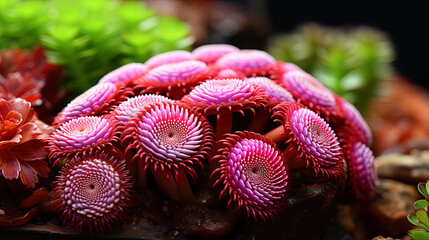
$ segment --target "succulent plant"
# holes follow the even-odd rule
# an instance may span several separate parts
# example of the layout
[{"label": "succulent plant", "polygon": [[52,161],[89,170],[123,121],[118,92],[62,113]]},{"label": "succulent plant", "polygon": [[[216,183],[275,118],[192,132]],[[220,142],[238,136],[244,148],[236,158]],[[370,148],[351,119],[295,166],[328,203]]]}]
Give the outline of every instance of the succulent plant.
[{"label": "succulent plant", "polygon": [[23,99],[17,98],[11,100],[7,100],[0,98],[0,171],[0,176],[8,180],[20,179],[23,184],[29,188],[34,188],[39,181],[38,177],[47,178],[50,172],[50,169],[45,159],[49,152],[44,149],[45,145],[42,140],[48,138],[53,129],[38,119],[30,103]]},{"label": "succulent plant", "polygon": [[189,26],[175,18],[157,16],[155,11],[149,8],[141,1],[98,0],[94,1],[76,0],[59,0],[49,1],[37,0],[33,1],[11,0],[5,0],[0,2],[0,49],[15,47],[27,49],[41,42],[48,51],[49,61],[66,66],[65,88],[75,96],[86,90],[97,82],[103,75],[124,64],[134,62],[143,62],[155,54],[177,49],[188,49],[194,40],[189,35]]},{"label": "succulent plant", "polygon": [[428,212],[429,200],[429,181],[425,182],[427,183],[422,182],[418,184],[418,189],[421,194],[425,197],[425,199],[419,200],[414,203],[414,207],[417,213],[408,215],[408,220],[414,225],[420,228],[420,229],[409,230],[408,234],[412,239],[417,240],[425,240],[429,239],[429,216]]},{"label": "succulent plant", "polygon": [[[199,205],[213,213],[221,209],[255,221],[273,221],[287,210],[289,197],[294,194],[294,177],[303,176],[311,184],[334,185],[348,181],[350,193],[358,200],[366,200],[373,190],[376,182],[373,156],[368,146],[371,136],[358,110],[348,105],[347,101],[328,89],[316,79],[292,63],[278,61],[262,50],[241,50],[229,45],[207,45],[190,52],[176,50],[155,56],[142,63],[123,66],[105,75],[97,84],[67,105],[56,118],[56,130],[48,140],[51,159],[63,169],[56,188],[63,206],[60,211],[64,219],[69,220],[78,227],[88,224],[97,231],[103,230],[113,219],[101,220],[98,230],[95,221],[84,217],[88,208],[98,212],[99,206],[85,205],[85,209],[77,205],[85,214],[73,217],[73,205],[68,204],[70,196],[63,191],[71,191],[64,182],[68,177],[64,175],[83,164],[90,164],[89,156],[101,153],[111,156],[109,163],[124,162],[134,179],[136,187],[136,195],[152,191],[164,202],[173,202],[178,207],[177,214],[184,214],[191,205],[197,210]],[[208,191],[215,196],[211,204],[203,204],[196,193]],[[126,216],[125,212],[116,212],[111,216]],[[104,87],[112,91],[95,91]],[[93,169],[98,171],[96,163]]]},{"label": "succulent plant", "polygon": [[392,46],[387,36],[379,30],[367,27],[345,28],[333,28],[312,23],[301,26],[294,32],[275,36],[269,40],[268,47],[268,52],[278,59],[284,61],[294,63],[301,68],[312,75],[329,88],[352,103],[361,111],[365,112],[368,106],[368,101],[376,95],[380,82],[386,80],[392,72],[392,68],[391,63],[393,59],[394,51]]},{"label": "succulent plant", "polygon": [[24,51],[20,49],[11,49],[3,50],[0,54],[0,97],[6,99],[21,98],[31,103],[42,120],[48,123],[52,122],[53,117],[65,98],[65,91],[60,88],[63,78],[63,68],[59,66],[55,65],[48,61],[43,47],[39,45],[28,51]]}]

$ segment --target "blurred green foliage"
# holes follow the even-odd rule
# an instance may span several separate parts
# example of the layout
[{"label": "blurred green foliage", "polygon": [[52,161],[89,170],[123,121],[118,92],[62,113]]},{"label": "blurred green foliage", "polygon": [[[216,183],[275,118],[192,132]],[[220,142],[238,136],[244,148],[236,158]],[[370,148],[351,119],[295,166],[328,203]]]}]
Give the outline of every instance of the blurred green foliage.
[{"label": "blurred green foliage", "polygon": [[312,23],[301,26],[296,32],[275,36],[269,40],[267,51],[279,60],[294,63],[315,77],[326,86],[356,106],[361,112],[365,113],[370,99],[374,97],[378,93],[379,83],[383,80],[388,79],[392,72],[392,63],[394,55],[394,51],[391,43],[385,34],[378,30],[366,27],[346,28],[332,28]]},{"label": "blurred green foliage", "polygon": [[105,74],[124,64],[132,62],[144,62],[150,57],[159,53],[177,49],[189,49],[195,40],[189,35],[190,30],[188,25],[175,18],[156,16],[156,12],[148,7],[141,1],[97,0],[33,0],[29,1],[17,0],[0,0],[0,50],[14,47],[29,49],[35,45],[40,43],[46,48],[49,60],[54,63],[64,65],[66,70],[65,88],[73,95],[80,93],[92,86]]}]

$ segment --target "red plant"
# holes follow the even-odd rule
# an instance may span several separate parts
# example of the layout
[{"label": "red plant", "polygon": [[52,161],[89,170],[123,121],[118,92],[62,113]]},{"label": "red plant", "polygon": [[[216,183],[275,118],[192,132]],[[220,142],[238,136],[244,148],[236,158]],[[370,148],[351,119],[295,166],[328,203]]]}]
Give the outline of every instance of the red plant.
[{"label": "red plant", "polygon": [[59,90],[64,74],[64,69],[51,63],[49,63],[45,54],[44,48],[40,46],[36,46],[31,51],[27,52],[18,49],[2,51],[0,55],[0,98],[10,99],[19,97],[29,101],[39,114],[43,121],[50,123],[57,109],[65,98],[66,94],[64,90]]},{"label": "red plant", "polygon": [[41,140],[47,138],[53,129],[42,122],[38,120],[30,103],[20,98],[16,98],[8,101],[0,98],[0,165],[1,175],[8,180],[19,179],[28,187],[33,189],[38,182],[38,176],[47,178],[50,170],[45,159],[49,152],[43,149],[44,144]]}]

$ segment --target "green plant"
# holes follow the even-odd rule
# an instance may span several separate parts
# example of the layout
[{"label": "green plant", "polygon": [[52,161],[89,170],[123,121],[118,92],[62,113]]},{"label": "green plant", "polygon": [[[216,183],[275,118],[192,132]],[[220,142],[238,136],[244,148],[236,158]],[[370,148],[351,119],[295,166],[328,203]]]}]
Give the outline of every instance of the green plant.
[{"label": "green plant", "polygon": [[388,78],[392,70],[391,63],[394,53],[391,44],[386,36],[378,30],[365,27],[352,28],[348,29],[336,28],[331,28],[315,24],[307,24],[302,26],[295,32],[288,34],[278,35],[271,38],[268,44],[268,52],[278,59],[284,61],[294,63],[306,71],[313,75],[325,85],[338,94],[342,96],[357,107],[361,112],[365,112],[369,101],[377,92],[378,86],[381,81]]},{"label": "green plant", "polygon": [[40,42],[47,49],[49,60],[54,63],[65,65],[66,71],[65,88],[74,95],[79,93],[94,85],[103,75],[124,64],[132,62],[143,62],[152,56],[162,52],[178,49],[187,49],[193,44],[193,39],[189,34],[189,26],[175,18],[156,16],[156,12],[140,1],[100,0],[52,0],[48,1],[40,0],[27,1],[19,0],[1,0],[0,5],[0,49],[16,47],[28,49]]},{"label": "green plant", "polygon": [[417,240],[429,240],[429,220],[428,216],[429,196],[429,181],[425,182],[427,183],[422,182],[418,184],[418,189],[421,194],[425,197],[425,199],[419,200],[414,203],[414,207],[416,210],[416,214],[409,214],[408,217],[409,222],[422,229],[409,230],[408,234],[412,239]]}]

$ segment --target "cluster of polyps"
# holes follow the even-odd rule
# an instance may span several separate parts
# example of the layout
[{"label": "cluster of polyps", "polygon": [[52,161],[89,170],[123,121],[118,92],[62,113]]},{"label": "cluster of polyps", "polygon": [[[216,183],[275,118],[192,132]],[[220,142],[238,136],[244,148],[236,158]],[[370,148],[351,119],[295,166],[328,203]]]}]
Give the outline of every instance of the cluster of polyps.
[{"label": "cluster of polyps", "polygon": [[199,182],[201,173],[205,171],[212,178],[206,181],[220,192],[219,199],[228,199],[227,205],[234,204],[256,220],[274,219],[284,208],[290,190],[291,172],[310,167],[316,176],[321,174],[328,181],[335,181],[342,178],[347,174],[351,191],[358,199],[366,199],[374,188],[376,179],[372,153],[368,147],[371,139],[369,128],[357,110],[349,103],[325,87],[317,80],[293,64],[277,61],[265,52],[257,50],[241,50],[229,45],[204,45],[191,52],[174,51],[161,54],[150,59],[145,63],[131,63],[117,69],[103,77],[98,84],[68,104],[56,118],[54,124],[57,128],[49,140],[50,159],[62,163],[63,169],[58,177],[56,189],[63,218],[79,228],[85,225],[101,230],[123,217],[130,206],[131,172],[135,182],[135,191],[144,193],[150,176],[168,197],[179,202],[197,202],[188,179]]}]

